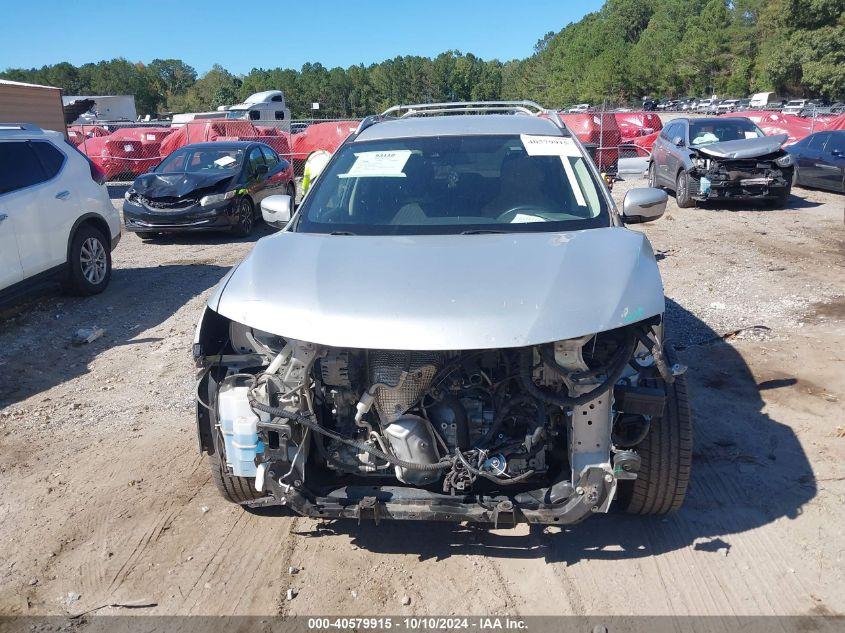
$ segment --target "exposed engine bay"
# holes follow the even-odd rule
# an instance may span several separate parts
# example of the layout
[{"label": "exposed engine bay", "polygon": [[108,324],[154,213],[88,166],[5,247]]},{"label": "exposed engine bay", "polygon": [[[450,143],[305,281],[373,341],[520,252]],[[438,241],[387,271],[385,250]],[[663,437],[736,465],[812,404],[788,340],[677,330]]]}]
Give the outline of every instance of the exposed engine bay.
[{"label": "exposed engine bay", "polygon": [[199,391],[200,446],[205,451],[224,455],[229,476],[247,478],[257,497],[249,505],[286,505],[300,514],[318,517],[433,519],[508,522],[570,523],[609,509],[620,480],[634,479],[641,463],[635,447],[648,433],[650,420],[661,415],[667,397],[662,385],[674,379],[661,350],[659,317],[603,333],[526,348],[453,352],[339,349],[286,339],[231,322],[212,312],[194,353],[201,368]]},{"label": "exposed engine bay", "polygon": [[694,168],[690,173],[691,179],[691,196],[697,200],[720,199],[776,198],[788,192],[793,181],[794,162],[791,156],[782,150],[773,153],[751,158],[727,158],[710,155],[700,150],[692,160]]}]

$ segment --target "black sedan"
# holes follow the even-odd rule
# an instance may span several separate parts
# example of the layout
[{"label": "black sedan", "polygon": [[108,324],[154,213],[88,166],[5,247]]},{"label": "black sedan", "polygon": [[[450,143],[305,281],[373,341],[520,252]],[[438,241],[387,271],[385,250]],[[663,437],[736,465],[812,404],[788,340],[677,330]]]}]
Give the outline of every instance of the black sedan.
[{"label": "black sedan", "polygon": [[796,173],[795,184],[841,192],[845,192],[845,130],[817,132],[786,148],[796,161]]},{"label": "black sedan", "polygon": [[139,176],[126,193],[123,207],[125,228],[144,238],[160,233],[218,230],[228,230],[241,237],[250,235],[260,214],[260,203],[265,197],[275,194],[295,195],[292,166],[266,144],[246,141],[212,142],[187,145],[171,153],[152,172]]}]

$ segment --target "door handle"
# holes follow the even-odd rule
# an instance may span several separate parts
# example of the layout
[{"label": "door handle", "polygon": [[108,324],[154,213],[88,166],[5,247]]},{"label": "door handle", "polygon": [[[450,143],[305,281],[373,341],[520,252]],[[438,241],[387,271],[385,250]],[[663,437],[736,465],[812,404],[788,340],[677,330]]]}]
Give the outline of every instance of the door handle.
[{"label": "door handle", "polygon": [[70,192],[66,190],[59,192],[55,195],[55,198],[61,200],[65,200],[70,196]]},{"label": "door handle", "polygon": [[0,213],[0,224],[8,218],[8,215],[4,213]]}]

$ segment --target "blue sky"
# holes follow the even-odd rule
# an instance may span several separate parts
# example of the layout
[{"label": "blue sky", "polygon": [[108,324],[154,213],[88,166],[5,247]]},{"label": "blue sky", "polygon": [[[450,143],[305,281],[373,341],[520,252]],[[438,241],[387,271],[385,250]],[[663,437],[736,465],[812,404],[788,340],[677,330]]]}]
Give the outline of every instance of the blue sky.
[{"label": "blue sky", "polygon": [[[131,1],[35,0],[26,1],[0,0],[0,15],[5,16],[0,46],[0,70],[12,67],[37,67],[65,60],[77,65],[117,57],[146,62],[156,58],[181,58],[202,73],[218,62],[234,73],[245,73],[254,67],[300,67],[306,61],[319,62],[328,67],[377,62],[402,54],[431,55],[454,49],[504,61],[530,55],[536,41],[549,31],[556,31],[603,5],[601,0],[571,1],[562,0],[396,0],[389,2],[370,0],[313,0],[280,2],[276,0]],[[390,5],[404,7],[390,10]]]}]

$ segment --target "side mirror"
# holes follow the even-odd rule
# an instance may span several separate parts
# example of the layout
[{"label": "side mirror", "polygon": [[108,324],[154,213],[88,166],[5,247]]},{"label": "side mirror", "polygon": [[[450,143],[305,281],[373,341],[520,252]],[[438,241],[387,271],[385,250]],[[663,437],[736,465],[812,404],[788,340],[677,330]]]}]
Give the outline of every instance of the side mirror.
[{"label": "side mirror", "polygon": [[292,204],[291,197],[287,195],[272,195],[264,199],[261,203],[262,217],[266,223],[277,228],[282,228],[291,220],[291,211]]},{"label": "side mirror", "polygon": [[843,150],[837,149],[832,149],[830,153],[834,157],[839,158],[843,158],[841,157],[845,156],[845,152]]},{"label": "side mirror", "polygon": [[672,141],[675,146],[682,147],[684,146],[684,141],[682,137],[678,136],[675,136]]},{"label": "side mirror", "polygon": [[664,214],[668,199],[667,193],[661,189],[653,188],[637,188],[629,190],[626,194],[623,202],[622,219],[627,224],[643,223],[657,220]]}]

